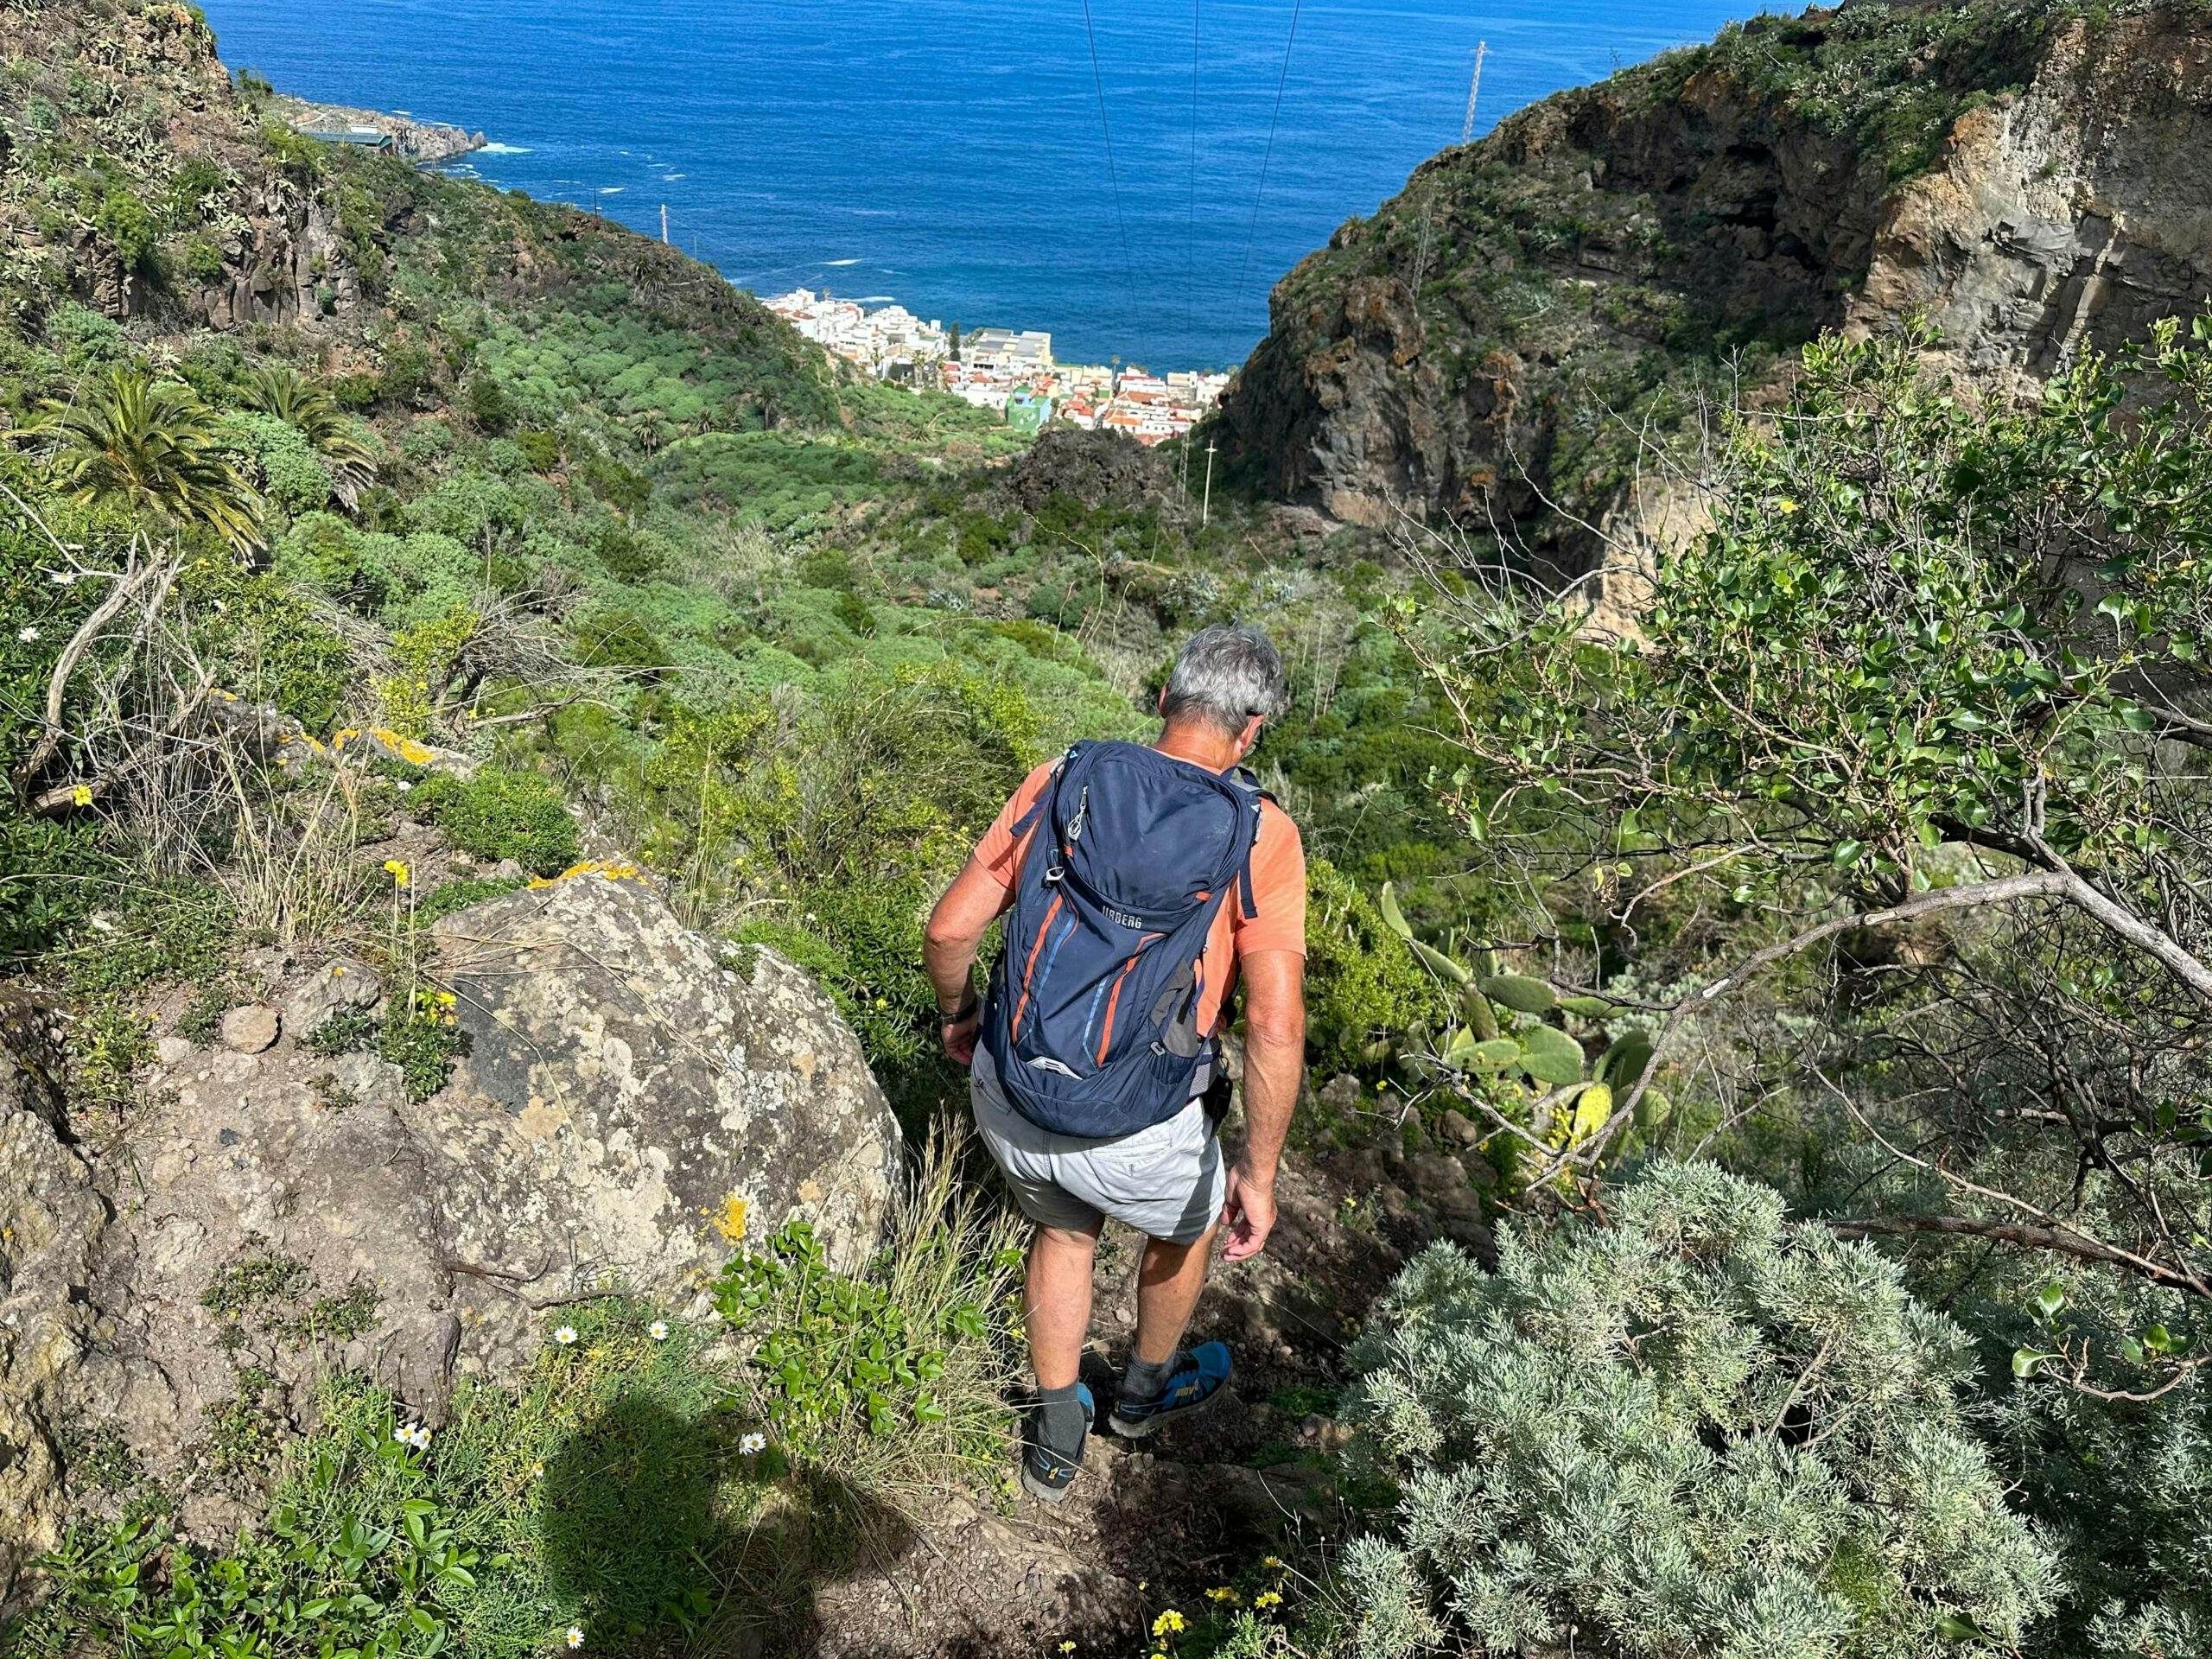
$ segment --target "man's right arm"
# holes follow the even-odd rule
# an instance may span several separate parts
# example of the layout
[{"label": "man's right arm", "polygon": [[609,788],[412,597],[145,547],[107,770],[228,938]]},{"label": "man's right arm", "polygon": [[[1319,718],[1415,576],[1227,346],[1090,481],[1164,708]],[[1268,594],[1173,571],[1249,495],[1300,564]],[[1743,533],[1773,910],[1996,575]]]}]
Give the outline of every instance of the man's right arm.
[{"label": "man's right arm", "polygon": [[972,858],[934,907],[925,931],[925,965],[934,988],[940,1017],[940,1035],[947,1055],[963,1065],[972,1059],[980,1020],[980,1005],[957,1019],[975,995],[971,975],[982,938],[991,924],[1006,907],[1010,894],[980,859]]}]

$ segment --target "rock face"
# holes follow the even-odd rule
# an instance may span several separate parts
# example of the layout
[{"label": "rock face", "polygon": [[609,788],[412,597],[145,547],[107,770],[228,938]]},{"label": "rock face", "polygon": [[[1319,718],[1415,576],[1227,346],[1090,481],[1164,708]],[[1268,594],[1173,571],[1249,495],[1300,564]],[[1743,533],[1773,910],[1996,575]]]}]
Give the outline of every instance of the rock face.
[{"label": "rock face", "polygon": [[1502,533],[1565,574],[1590,568],[1598,542],[1581,524],[1615,520],[1630,547],[1654,524],[1695,521],[1656,479],[1701,397],[1724,400],[1777,372],[1800,342],[1827,327],[1878,327],[1916,311],[1936,320],[1957,359],[1978,368],[2044,377],[2085,346],[2108,347],[2212,296],[2212,186],[2199,162],[2212,145],[2212,20],[2178,3],[2093,25],[2056,7],[1969,1],[1964,9],[1860,3],[1769,20],[1520,111],[1481,143],[1434,157],[1371,219],[1351,221],[1275,289],[1270,332],[1229,389],[1220,422],[1227,465],[1265,492],[1355,523],[1387,526],[1402,512]]},{"label": "rock face", "polygon": [[1850,307],[1850,322],[1866,327],[1897,315],[1922,314],[1942,330],[1946,354],[1974,370],[2044,378],[2088,346],[2104,348],[2142,337],[2152,321],[2198,310],[2212,293],[2212,177],[2202,163],[2212,137],[2212,29],[2201,14],[2161,11],[2103,26],[2072,20],[2052,39],[2032,82],[2021,95],[1965,112],[1953,127],[1939,166],[1896,193],[1885,207],[1862,294]]},{"label": "rock face", "polygon": [[443,980],[452,984],[470,1052],[423,1123],[470,1178],[445,1193],[442,1206],[455,1243],[500,1271],[537,1273],[528,1252],[550,1236],[575,1242],[566,1261],[669,1283],[728,1251],[700,1242],[715,1227],[760,1237],[795,1211],[817,1224],[835,1268],[856,1268],[872,1251],[896,1168],[898,1128],[851,1033],[813,981],[770,952],[755,950],[748,975],[721,967],[707,942],[685,929],[638,878],[586,874],[478,906],[436,925]]},{"label": "rock face", "polygon": [[72,1426],[72,1393],[90,1341],[92,1316],[77,1298],[89,1279],[88,1254],[106,1218],[89,1168],[31,1102],[31,1083],[12,1061],[0,1055],[0,1610],[8,1606],[26,1563],[59,1541],[62,1516],[60,1482],[63,1442]]},{"label": "rock face", "polygon": [[768,952],[730,970],[632,871],[579,874],[444,918],[419,995],[401,1003],[435,1012],[418,1029],[465,1045],[448,1081],[424,1099],[378,1046],[331,1055],[307,1041],[333,1015],[389,1013],[375,974],[342,960],[303,966],[212,1050],[167,1043],[130,1135],[130,1156],[87,1164],[0,1078],[0,1582],[53,1538],[57,1439],[79,1424],[109,1425],[144,1471],[180,1484],[188,1528],[213,1536],[240,1517],[236,1503],[265,1475],[267,1434],[308,1421],[318,1377],[340,1368],[372,1374],[435,1423],[457,1377],[513,1376],[541,1346],[550,1306],[601,1288],[620,1288],[702,1318],[702,1284],[740,1238],[759,1239],[793,1213],[814,1219],[836,1265],[855,1267],[875,1249],[899,1164],[899,1132],[850,1032],[812,981]]}]

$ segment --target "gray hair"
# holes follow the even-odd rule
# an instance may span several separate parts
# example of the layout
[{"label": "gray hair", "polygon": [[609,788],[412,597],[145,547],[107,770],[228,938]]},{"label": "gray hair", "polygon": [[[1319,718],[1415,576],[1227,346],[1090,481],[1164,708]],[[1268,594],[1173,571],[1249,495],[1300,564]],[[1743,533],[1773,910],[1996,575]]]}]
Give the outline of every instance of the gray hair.
[{"label": "gray hair", "polygon": [[1162,711],[1167,720],[1200,720],[1232,736],[1241,734],[1253,715],[1273,719],[1288,702],[1285,671],[1277,649],[1259,628],[1241,625],[1212,625],[1199,631],[1184,645],[1167,682]]}]

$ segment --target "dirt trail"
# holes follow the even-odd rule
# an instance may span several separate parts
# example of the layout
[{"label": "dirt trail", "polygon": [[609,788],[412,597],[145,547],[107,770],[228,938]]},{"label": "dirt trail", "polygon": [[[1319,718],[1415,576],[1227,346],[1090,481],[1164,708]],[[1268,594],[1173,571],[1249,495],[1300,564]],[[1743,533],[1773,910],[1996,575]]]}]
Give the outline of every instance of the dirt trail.
[{"label": "dirt trail", "polygon": [[[1325,1410],[1342,1381],[1342,1351],[1355,1322],[1412,1249],[1448,1230],[1481,1251],[1489,1241],[1460,1205],[1452,1224],[1408,1191],[1422,1154],[1405,1154],[1391,1126],[1378,1149],[1287,1160],[1279,1186],[1279,1226],[1264,1256],[1217,1271],[1194,1319],[1192,1339],[1226,1341],[1238,1366],[1230,1394],[1202,1416],[1140,1443],[1095,1433],[1070,1500],[1055,1510],[1025,1497],[1011,1515],[997,1515],[957,1498],[903,1547],[821,1592],[813,1652],[838,1659],[983,1659],[1056,1655],[1065,1640],[1084,1654],[1138,1652],[1138,1637],[1162,1606],[1203,1607],[1205,1593],[1273,1551],[1288,1556],[1326,1531],[1337,1502],[1328,1478],[1342,1435]],[[1112,1228],[1101,1245],[1098,1297],[1083,1371],[1106,1415],[1134,1316],[1136,1238]]]}]

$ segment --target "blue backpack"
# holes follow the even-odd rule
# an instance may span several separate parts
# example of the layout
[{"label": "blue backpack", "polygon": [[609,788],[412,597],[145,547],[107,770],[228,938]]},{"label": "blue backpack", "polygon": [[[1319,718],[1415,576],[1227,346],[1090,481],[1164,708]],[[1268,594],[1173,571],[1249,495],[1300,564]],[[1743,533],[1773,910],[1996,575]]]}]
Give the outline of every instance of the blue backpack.
[{"label": "blue backpack", "polygon": [[1219,776],[1135,743],[1111,741],[1076,744],[1014,830],[1017,838],[1034,829],[1016,881],[981,1036],[1017,1109],[1044,1129],[1084,1138],[1114,1138],[1168,1119],[1185,1107],[1212,1035],[1198,1029],[1206,941],[1217,917],[1235,888],[1248,918],[1255,914],[1249,865],[1264,795],[1248,772]]}]

